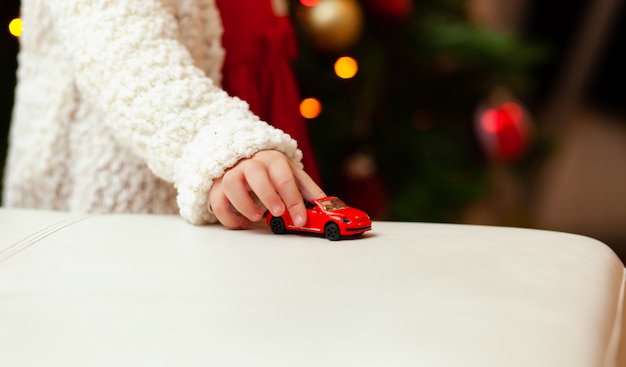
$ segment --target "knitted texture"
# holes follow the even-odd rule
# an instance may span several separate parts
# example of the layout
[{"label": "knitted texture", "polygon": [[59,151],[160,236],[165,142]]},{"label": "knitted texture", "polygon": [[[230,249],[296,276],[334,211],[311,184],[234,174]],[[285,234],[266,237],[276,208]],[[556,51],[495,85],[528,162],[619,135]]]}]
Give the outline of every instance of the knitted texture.
[{"label": "knitted texture", "polygon": [[208,208],[208,193],[213,181],[240,160],[262,150],[273,149],[281,151],[294,162],[300,163],[301,153],[291,137],[267,124],[251,113],[246,102],[229,96],[218,86],[224,54],[220,41],[222,30],[218,11],[213,0],[152,0],[130,1],[104,0],[23,0],[21,13],[25,30],[20,39],[18,81],[5,177],[4,206],[92,212],[179,213],[195,225],[216,221]]}]

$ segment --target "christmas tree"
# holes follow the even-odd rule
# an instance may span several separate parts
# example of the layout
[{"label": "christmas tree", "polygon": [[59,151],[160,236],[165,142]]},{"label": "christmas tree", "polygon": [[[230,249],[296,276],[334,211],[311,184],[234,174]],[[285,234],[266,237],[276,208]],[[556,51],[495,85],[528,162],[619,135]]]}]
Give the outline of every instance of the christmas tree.
[{"label": "christmas tree", "polygon": [[[321,105],[321,113],[309,123],[314,145],[321,166],[325,189],[340,196],[351,205],[362,208],[376,218],[394,220],[456,222],[463,207],[485,195],[488,189],[486,173],[489,162],[494,160],[517,165],[529,151],[527,111],[516,101],[524,98],[532,86],[529,82],[531,67],[541,58],[542,50],[525,42],[513,34],[489,30],[471,21],[468,15],[468,1],[456,0],[392,0],[293,0],[291,10],[299,36],[300,54],[296,66],[303,96],[318,99]],[[353,77],[344,79],[332,72],[339,57],[349,57],[358,69]]]}]

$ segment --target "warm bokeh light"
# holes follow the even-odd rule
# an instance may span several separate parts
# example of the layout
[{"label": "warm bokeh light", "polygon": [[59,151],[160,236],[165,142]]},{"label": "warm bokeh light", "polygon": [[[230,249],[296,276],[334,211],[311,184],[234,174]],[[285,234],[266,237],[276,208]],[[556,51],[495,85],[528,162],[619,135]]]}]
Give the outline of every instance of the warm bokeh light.
[{"label": "warm bokeh light", "polygon": [[307,119],[313,119],[319,116],[321,112],[322,108],[320,101],[315,98],[306,98],[301,102],[300,107],[300,112],[303,117]]},{"label": "warm bokeh light", "polygon": [[10,22],[8,27],[11,34],[16,37],[20,37],[21,33],[22,33],[23,27],[22,22],[20,18],[15,18]]},{"label": "warm bokeh light", "polygon": [[347,79],[351,78],[355,76],[358,70],[358,65],[356,60],[350,57],[344,56],[346,57],[341,57],[336,61],[334,66],[335,72],[337,76],[343,79]]},{"label": "warm bokeh light", "polygon": [[316,6],[321,0],[300,0],[300,3],[305,6],[310,7]]}]

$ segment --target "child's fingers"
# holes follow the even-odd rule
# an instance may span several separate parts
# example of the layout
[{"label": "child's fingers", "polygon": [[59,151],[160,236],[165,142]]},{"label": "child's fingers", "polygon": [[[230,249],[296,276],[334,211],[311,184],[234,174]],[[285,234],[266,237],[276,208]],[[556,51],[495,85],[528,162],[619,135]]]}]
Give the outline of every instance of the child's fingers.
[{"label": "child's fingers", "polygon": [[210,198],[210,203],[211,209],[220,223],[230,229],[244,229],[248,227],[249,221],[239,213],[235,211],[226,195],[223,191],[221,182],[215,182],[212,188]]},{"label": "child's fingers", "polygon": [[269,172],[270,178],[276,191],[282,200],[293,221],[296,226],[304,226],[306,223],[306,219],[307,215],[302,196],[298,187],[292,166],[286,158],[285,159],[274,162],[270,165]]},{"label": "child's fingers", "polygon": [[269,181],[268,177],[264,177],[263,169],[258,169],[255,163],[251,162],[246,162],[246,164],[238,169],[231,170],[225,174],[222,183],[222,188],[226,197],[230,202],[236,211],[253,222],[259,221],[263,217],[263,213],[260,207],[255,203],[250,194],[249,189],[249,183],[254,182],[262,187],[270,185],[263,185],[263,181]]},{"label": "child's fingers", "polygon": [[285,206],[281,198],[275,189],[271,179],[270,179],[267,167],[263,164],[251,164],[245,171],[245,178],[250,188],[258,199],[273,216],[281,216],[285,210]]},{"label": "child's fingers", "polygon": [[258,199],[275,216],[280,216],[287,210],[296,226],[302,226],[306,225],[307,213],[302,199],[313,200],[325,196],[324,192],[304,171],[278,151],[260,151],[249,159],[243,160],[229,171],[221,178],[215,181],[211,190],[210,199],[211,207],[218,220],[227,228],[235,229],[248,228],[249,221],[259,221],[262,216],[262,208],[250,197],[256,195]]},{"label": "child's fingers", "polygon": [[309,201],[324,197],[326,196],[325,192],[321,189],[309,175],[303,170],[291,163],[296,181],[300,191],[303,198]]}]

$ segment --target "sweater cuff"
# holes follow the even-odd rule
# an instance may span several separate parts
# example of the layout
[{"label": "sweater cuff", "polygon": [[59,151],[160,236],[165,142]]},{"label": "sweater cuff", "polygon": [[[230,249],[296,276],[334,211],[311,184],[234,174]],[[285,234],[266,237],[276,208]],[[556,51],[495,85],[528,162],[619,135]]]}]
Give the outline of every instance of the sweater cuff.
[{"label": "sweater cuff", "polygon": [[175,179],[174,183],[178,191],[177,200],[181,216],[193,224],[199,225],[218,222],[214,215],[209,209],[209,192],[214,180],[220,177],[230,168],[242,159],[248,158],[261,150],[276,150],[282,152],[290,160],[301,165],[302,152],[298,150],[296,141],[282,131],[271,126],[254,115],[246,108],[239,109],[223,109],[227,111],[202,128],[191,143],[186,146],[175,167]]}]

